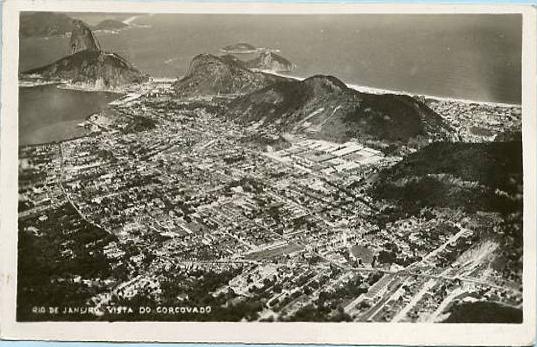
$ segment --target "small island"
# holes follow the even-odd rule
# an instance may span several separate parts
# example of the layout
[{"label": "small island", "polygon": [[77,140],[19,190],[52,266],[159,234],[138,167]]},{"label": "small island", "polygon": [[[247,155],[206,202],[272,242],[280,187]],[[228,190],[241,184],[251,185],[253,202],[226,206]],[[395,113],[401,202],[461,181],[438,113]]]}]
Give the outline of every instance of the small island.
[{"label": "small island", "polygon": [[290,72],[295,69],[295,65],[285,58],[269,50],[263,50],[257,57],[253,59],[246,62],[247,67],[254,69],[270,72]]},{"label": "small island", "polygon": [[112,19],[107,19],[100,22],[92,28],[94,29],[92,30],[98,30],[115,31],[119,30],[124,29],[129,26],[129,25],[121,21]]},{"label": "small island", "polygon": [[220,49],[221,52],[235,54],[245,54],[254,53],[258,52],[259,49],[252,45],[247,43],[236,43],[238,44],[234,44],[226,46]]}]

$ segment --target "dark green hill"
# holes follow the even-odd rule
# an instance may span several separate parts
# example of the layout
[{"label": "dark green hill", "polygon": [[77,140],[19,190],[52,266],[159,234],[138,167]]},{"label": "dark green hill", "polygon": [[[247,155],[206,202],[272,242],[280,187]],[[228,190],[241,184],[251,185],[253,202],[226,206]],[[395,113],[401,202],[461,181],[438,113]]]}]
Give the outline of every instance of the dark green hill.
[{"label": "dark green hill", "polygon": [[482,211],[500,212],[505,214],[520,211],[522,207],[522,142],[492,142],[490,143],[434,143],[407,157],[401,162],[381,172],[370,192],[375,199],[382,199],[394,202],[403,213],[416,214],[422,207],[440,207],[461,208],[469,212]]},{"label": "dark green hill", "polygon": [[450,128],[437,114],[422,103],[408,96],[391,94],[381,95],[361,93],[347,87],[343,82],[332,76],[317,75],[301,81],[289,80],[274,84],[234,100],[229,107],[229,116],[241,122],[261,122],[265,125],[272,125],[287,131],[300,131],[337,141],[344,141],[350,138],[379,140],[391,143],[406,142],[410,139],[419,137],[446,138],[450,132]]},{"label": "dark green hill", "polygon": [[219,57],[208,54],[201,54],[193,58],[193,59],[185,76],[176,82],[174,86],[177,95],[185,97],[192,96],[214,95],[223,94],[239,94],[248,93],[285,79],[277,76],[251,71],[239,60],[229,55]]},{"label": "dark green hill", "polygon": [[523,313],[521,309],[505,306],[491,302],[476,302],[472,303],[464,303],[456,305],[451,309],[451,315],[442,323],[522,323],[523,319]]}]

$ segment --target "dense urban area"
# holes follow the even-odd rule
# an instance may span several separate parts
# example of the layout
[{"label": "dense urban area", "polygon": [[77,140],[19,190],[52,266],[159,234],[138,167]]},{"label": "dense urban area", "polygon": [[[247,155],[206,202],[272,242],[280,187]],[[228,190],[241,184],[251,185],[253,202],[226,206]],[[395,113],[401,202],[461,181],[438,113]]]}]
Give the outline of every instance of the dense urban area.
[{"label": "dense urban area", "polygon": [[[488,145],[504,146],[497,151],[504,155],[516,165],[521,152],[520,143],[511,140],[521,128],[521,107],[418,97],[449,124],[454,132],[446,150],[433,144],[406,145],[402,150],[387,149],[353,138],[340,142],[329,141],[312,131],[280,132],[276,127],[247,125],[220,115],[235,96],[175,97],[171,81],[151,81],[133,89],[84,122],[89,135],[65,141],[20,147],[19,154],[19,319],[79,319],[130,320],[438,322],[478,321],[483,318],[520,322],[522,302],[521,177],[512,172],[484,173],[471,180],[472,160],[487,155]],[[441,161],[468,159],[450,172]],[[59,314],[36,312],[42,306],[59,306]],[[430,173],[419,165],[435,162],[439,169]],[[509,188],[500,185],[510,175]],[[511,142],[497,142],[507,136]]]}]

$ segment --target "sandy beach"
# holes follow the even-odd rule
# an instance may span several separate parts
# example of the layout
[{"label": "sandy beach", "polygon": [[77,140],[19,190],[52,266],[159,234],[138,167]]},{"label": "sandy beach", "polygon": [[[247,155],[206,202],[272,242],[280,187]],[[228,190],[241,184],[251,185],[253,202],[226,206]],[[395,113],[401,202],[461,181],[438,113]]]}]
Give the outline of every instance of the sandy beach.
[{"label": "sandy beach", "polygon": [[[433,99],[441,101],[454,102],[464,103],[469,104],[474,104],[503,107],[518,107],[522,105],[518,104],[499,103],[486,101],[472,100],[439,96],[432,95],[420,94],[402,90],[386,89],[364,86],[354,84],[350,84],[344,81],[343,81],[348,87],[355,90],[363,93],[378,94],[397,94],[413,96],[419,96],[424,97],[428,99]],[[300,81],[307,79],[309,77],[303,77],[291,75],[284,74],[266,70],[262,71],[259,71],[262,72],[282,77],[294,79]]]}]

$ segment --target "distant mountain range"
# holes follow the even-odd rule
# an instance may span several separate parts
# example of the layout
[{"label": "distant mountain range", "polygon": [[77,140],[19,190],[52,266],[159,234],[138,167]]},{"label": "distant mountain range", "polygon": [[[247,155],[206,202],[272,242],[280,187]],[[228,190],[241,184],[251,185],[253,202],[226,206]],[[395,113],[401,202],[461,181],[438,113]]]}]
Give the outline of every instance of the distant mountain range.
[{"label": "distant mountain range", "polygon": [[31,37],[41,37],[61,35],[68,33],[72,30],[72,18],[62,13],[46,12],[22,12],[20,16],[20,27],[19,25],[20,35],[22,38]]},{"label": "distant mountain range", "polygon": [[[49,12],[23,12],[20,16],[20,35],[22,38],[35,37],[44,37],[64,35],[71,32],[77,20],[63,13]],[[105,19],[93,27],[89,26],[88,27],[93,30],[119,30],[128,27],[128,25],[120,21],[112,19]]]},{"label": "distant mountain range", "polygon": [[33,75],[38,75],[43,78],[51,80],[60,80],[95,89],[113,89],[118,88],[135,83],[141,83],[147,80],[148,76],[144,75],[127,61],[116,53],[108,52],[101,50],[101,46],[89,27],[83,22],[79,20],[71,20],[72,30],[69,42],[69,50],[71,54],[45,66],[29,70],[22,73],[22,77]]},{"label": "distant mountain range", "polygon": [[229,94],[240,94],[249,93],[262,88],[271,84],[285,80],[285,78],[264,73],[251,71],[238,59],[230,55],[219,57],[209,54],[200,54],[192,59],[186,75],[173,84],[177,95],[182,97],[208,95]]}]

